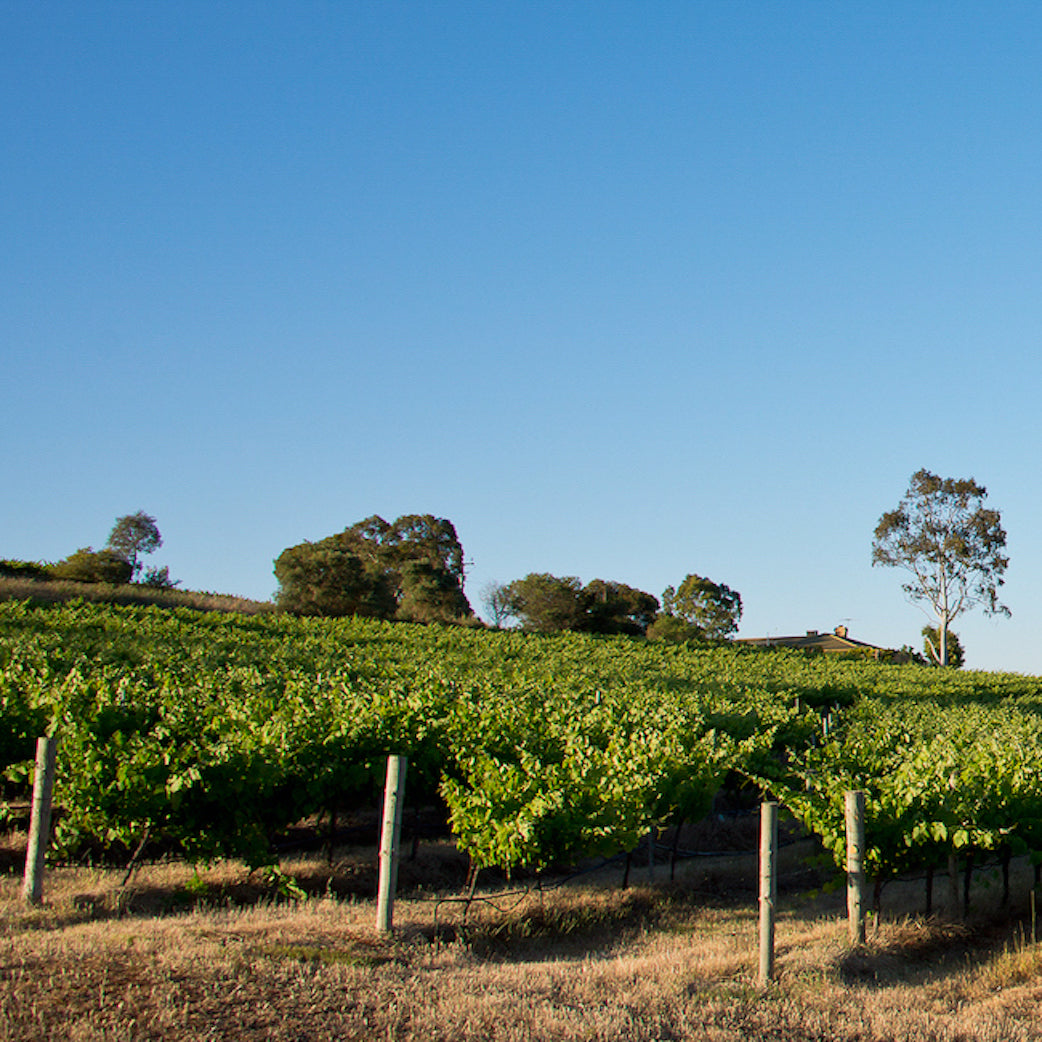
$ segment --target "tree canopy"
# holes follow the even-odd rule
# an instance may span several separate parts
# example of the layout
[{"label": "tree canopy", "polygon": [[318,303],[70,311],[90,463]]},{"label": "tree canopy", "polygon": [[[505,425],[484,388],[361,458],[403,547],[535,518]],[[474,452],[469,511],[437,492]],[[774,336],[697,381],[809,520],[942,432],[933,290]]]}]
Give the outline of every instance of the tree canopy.
[{"label": "tree canopy", "polygon": [[924,468],[912,475],[909,487],[896,509],[883,514],[875,530],[872,548],[872,565],[902,568],[912,576],[902,587],[913,601],[925,602],[932,610],[938,622],[937,646],[941,665],[949,664],[947,632],[951,622],[963,612],[981,604],[986,614],[1010,615],[1009,609],[997,600],[1009,559],[1004,554],[1006,539],[999,512],[984,506],[987,490],[972,479],[940,478]]},{"label": "tree canopy", "polygon": [[726,639],[737,631],[742,612],[741,595],[727,586],[696,574],[688,574],[676,590],[671,585],[663,592],[663,608],[666,615],[674,616],[697,628],[706,639]]},{"label": "tree canopy", "polygon": [[649,641],[667,643],[683,643],[692,642],[699,643],[704,641],[704,634],[698,626],[683,619],[678,616],[661,613],[648,628],[646,635]]},{"label": "tree canopy", "polygon": [[579,578],[572,576],[561,577],[546,573],[532,573],[505,586],[494,584],[485,590],[485,604],[496,619],[517,618],[523,630],[534,632],[555,632],[570,631],[640,635],[644,634],[658,612],[659,601],[652,595],[623,583],[595,579],[584,586]]},{"label": "tree canopy", "polygon": [[396,603],[386,578],[379,569],[368,567],[363,559],[345,548],[336,535],[313,543],[307,542],[285,549],[275,561],[274,572],[280,584],[277,600],[280,607],[295,614],[327,616],[359,615],[368,617],[389,618],[394,614]]},{"label": "tree canopy", "polygon": [[471,616],[472,610],[463,591],[464,570],[463,551],[451,521],[427,515],[406,515],[391,523],[376,514],[318,542],[307,542],[285,549],[275,561],[275,573],[281,586],[276,598],[281,607],[300,614],[337,615],[354,614],[421,622],[450,622]]},{"label": "tree canopy", "polygon": [[655,618],[660,608],[658,599],[652,595],[623,583],[595,579],[585,586],[587,622],[586,628],[593,632],[612,633],[644,634]]},{"label": "tree canopy", "polygon": [[586,614],[586,601],[581,580],[575,576],[558,577],[548,573],[530,573],[522,579],[515,580],[506,586],[509,613],[518,619],[522,629],[532,632],[556,632],[580,630]]},{"label": "tree canopy", "polygon": [[107,541],[106,547],[131,565],[132,575],[137,575],[143,566],[139,557],[153,552],[162,545],[162,538],[156,524],[156,519],[139,510],[135,514],[118,517]]}]

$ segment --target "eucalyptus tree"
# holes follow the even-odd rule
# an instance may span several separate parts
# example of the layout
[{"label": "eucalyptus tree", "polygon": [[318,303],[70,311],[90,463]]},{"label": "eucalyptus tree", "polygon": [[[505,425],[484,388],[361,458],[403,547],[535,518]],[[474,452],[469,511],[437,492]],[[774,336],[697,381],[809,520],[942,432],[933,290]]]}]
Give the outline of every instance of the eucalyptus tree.
[{"label": "eucalyptus tree", "polygon": [[997,599],[1009,559],[1005,556],[1006,538],[999,511],[985,507],[986,488],[971,479],[942,478],[923,468],[912,475],[909,487],[896,509],[884,513],[875,529],[872,550],[872,565],[903,568],[911,577],[902,587],[911,600],[927,604],[937,619],[937,652],[940,665],[949,665],[948,629],[952,621],[963,612],[981,605],[986,614],[1010,616],[1010,610]]}]

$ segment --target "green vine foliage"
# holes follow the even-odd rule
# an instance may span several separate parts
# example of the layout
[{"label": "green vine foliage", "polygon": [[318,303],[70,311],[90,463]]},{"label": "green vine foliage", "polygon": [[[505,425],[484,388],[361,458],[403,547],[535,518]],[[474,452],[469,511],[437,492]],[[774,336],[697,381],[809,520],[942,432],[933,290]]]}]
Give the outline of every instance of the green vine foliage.
[{"label": "green vine foliage", "polygon": [[989,704],[865,698],[848,711],[827,742],[796,753],[784,778],[762,780],[808,829],[818,835],[840,868],[845,862],[844,791],[855,788],[866,791],[866,864],[872,874],[888,877],[915,867],[944,863],[949,854],[1005,848],[1021,853],[1042,848],[1042,724],[1034,691],[1022,699]]},{"label": "green vine foliage", "polygon": [[238,856],[254,867],[276,863],[273,841],[280,831],[312,814],[373,803],[389,752],[410,756],[408,802],[444,801],[458,843],[478,864],[536,868],[629,849],[649,830],[706,813],[725,778],[748,778],[785,803],[841,863],[844,855],[843,792],[856,787],[868,792],[868,868],[885,876],[971,849],[1042,850],[1042,705],[1036,678],[845,661],[730,646],[693,648],[619,636],[567,634],[545,636],[343,618],[248,616],[74,602],[37,607],[12,601],[0,603],[0,765],[6,798],[26,796],[36,735],[51,731],[59,737],[57,845],[68,856],[89,846],[129,853],[147,836],[198,860]]}]

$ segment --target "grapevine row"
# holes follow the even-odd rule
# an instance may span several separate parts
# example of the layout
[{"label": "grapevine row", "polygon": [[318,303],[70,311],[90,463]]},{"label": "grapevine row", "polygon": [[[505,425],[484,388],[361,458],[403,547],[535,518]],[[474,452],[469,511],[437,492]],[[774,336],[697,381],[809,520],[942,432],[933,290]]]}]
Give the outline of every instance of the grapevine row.
[{"label": "grapevine row", "polygon": [[[829,660],[736,647],[694,648],[571,634],[542,637],[374,622],[229,615],[73,603],[42,607],[0,603],[0,766],[9,796],[27,786],[34,737],[48,730],[60,735],[58,847],[70,854],[87,842],[135,848],[145,836],[176,845],[192,858],[237,856],[256,866],[272,860],[272,835],[309,815],[370,799],[389,751],[409,754],[411,800],[444,799],[458,844],[480,864],[537,866],[630,848],[648,829],[703,815],[727,775],[756,779],[842,857],[843,789],[864,788],[869,798],[868,868],[883,875],[938,860],[954,849],[1042,850],[1042,712],[1036,679]],[[828,739],[822,736],[821,713],[834,719]]]}]

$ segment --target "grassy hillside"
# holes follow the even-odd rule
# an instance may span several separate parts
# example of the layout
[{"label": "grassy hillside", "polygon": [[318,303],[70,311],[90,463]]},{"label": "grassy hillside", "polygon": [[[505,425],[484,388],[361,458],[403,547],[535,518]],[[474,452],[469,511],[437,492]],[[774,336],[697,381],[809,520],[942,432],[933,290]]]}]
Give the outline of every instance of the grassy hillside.
[{"label": "grassy hillside", "polygon": [[12,576],[0,574],[0,602],[8,600],[26,601],[36,604],[53,604],[76,600],[127,606],[186,607],[204,611],[236,612],[243,614],[255,614],[272,611],[274,606],[269,602],[255,601],[234,595],[166,588],[154,588],[139,584],[90,583],[67,580],[53,580]]}]

